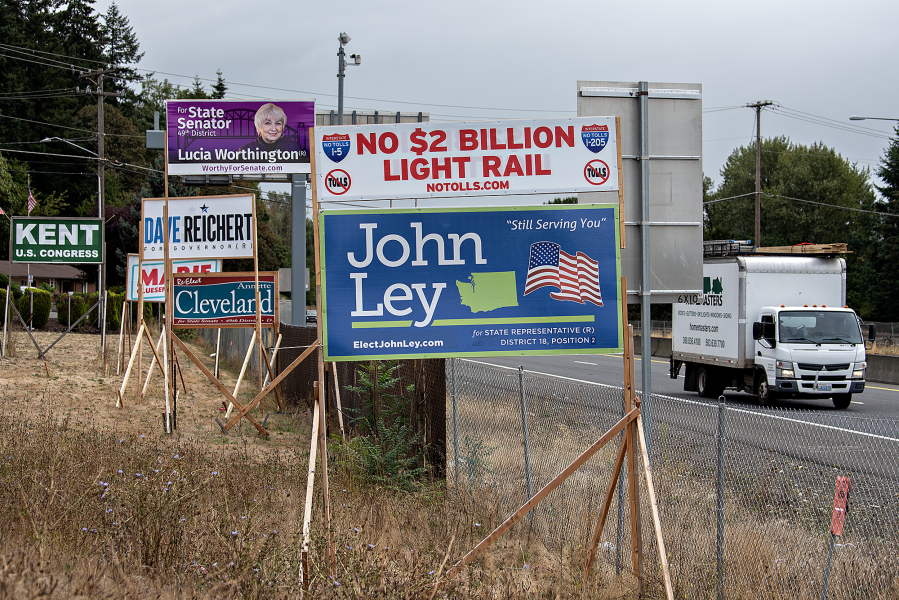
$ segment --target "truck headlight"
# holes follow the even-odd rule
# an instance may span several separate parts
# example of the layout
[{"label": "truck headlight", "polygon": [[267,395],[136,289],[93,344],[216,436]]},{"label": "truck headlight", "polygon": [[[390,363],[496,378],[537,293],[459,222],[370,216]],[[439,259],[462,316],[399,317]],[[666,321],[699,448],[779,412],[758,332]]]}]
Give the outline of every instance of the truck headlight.
[{"label": "truck headlight", "polygon": [[854,366],[851,377],[851,379],[864,379],[866,364],[866,362],[861,362],[859,363],[855,363]]},{"label": "truck headlight", "polygon": [[795,378],[792,362],[786,361],[777,361],[776,370],[776,378],[791,379]]}]

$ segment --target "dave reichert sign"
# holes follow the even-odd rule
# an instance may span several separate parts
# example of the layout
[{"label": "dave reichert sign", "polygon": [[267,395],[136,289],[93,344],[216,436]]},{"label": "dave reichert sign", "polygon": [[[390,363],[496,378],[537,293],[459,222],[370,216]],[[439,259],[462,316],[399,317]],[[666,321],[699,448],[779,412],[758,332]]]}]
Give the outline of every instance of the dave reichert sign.
[{"label": "dave reichert sign", "polygon": [[103,220],[94,218],[36,217],[14,217],[12,219],[12,261],[24,263],[42,263],[99,264],[103,262]]},{"label": "dave reichert sign", "polygon": [[[253,258],[254,220],[254,195],[229,195],[219,196],[169,198],[169,259],[204,258]],[[144,199],[142,212],[143,244],[143,260],[164,259],[163,199]]]},{"label": "dave reichert sign", "polygon": [[[127,300],[137,302],[139,298],[138,281],[143,283],[143,301],[148,302],[165,302],[164,261],[142,261],[142,275],[138,278],[138,268],[139,258],[137,254],[128,254],[127,285],[128,295]],[[173,274],[195,273],[200,274],[221,272],[222,261],[215,259],[200,259],[198,260],[177,260],[171,261]]]},{"label": "dave reichert sign", "polygon": [[618,149],[615,117],[590,117],[586,118],[423,123],[316,127],[316,166],[319,192],[323,197],[346,200],[498,195],[505,194],[565,193],[618,190]]},{"label": "dave reichert sign", "polygon": [[617,205],[567,205],[535,207],[377,210],[340,210],[321,213],[319,225],[322,235],[322,295],[325,360],[354,360],[544,354],[610,353],[622,348],[620,271]]},{"label": "dave reichert sign", "polygon": [[[254,273],[219,273],[200,275],[174,275],[174,301],[173,326],[183,328],[232,327],[246,327],[254,325],[256,321],[256,303]],[[277,301],[277,272],[259,272],[259,280],[261,323],[265,326],[272,326],[275,321],[275,308]]]}]

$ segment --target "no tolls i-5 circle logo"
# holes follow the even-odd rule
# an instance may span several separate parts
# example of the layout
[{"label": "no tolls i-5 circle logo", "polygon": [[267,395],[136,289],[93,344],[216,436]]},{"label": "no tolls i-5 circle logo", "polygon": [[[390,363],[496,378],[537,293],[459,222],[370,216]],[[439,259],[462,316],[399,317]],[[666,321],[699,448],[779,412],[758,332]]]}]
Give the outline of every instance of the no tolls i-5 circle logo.
[{"label": "no tolls i-5 circle logo", "polygon": [[322,149],[325,155],[331,160],[336,163],[340,162],[349,154],[351,146],[351,137],[347,134],[332,134],[328,135],[324,135],[322,139]]}]

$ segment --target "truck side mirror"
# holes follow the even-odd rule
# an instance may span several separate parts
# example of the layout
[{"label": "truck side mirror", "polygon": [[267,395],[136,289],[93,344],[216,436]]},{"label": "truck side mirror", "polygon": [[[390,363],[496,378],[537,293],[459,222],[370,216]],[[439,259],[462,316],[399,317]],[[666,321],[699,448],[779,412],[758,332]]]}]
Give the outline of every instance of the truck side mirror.
[{"label": "truck side mirror", "polygon": [[753,325],[752,332],[753,340],[757,341],[763,338],[763,324],[759,322],[754,322]]},{"label": "truck side mirror", "polygon": [[776,346],[775,335],[775,323],[769,323],[755,322],[753,325],[753,339],[757,341],[764,340],[771,349]]},{"label": "truck side mirror", "polygon": [[876,325],[874,324],[870,324],[868,330],[868,341],[874,342],[876,337]]}]

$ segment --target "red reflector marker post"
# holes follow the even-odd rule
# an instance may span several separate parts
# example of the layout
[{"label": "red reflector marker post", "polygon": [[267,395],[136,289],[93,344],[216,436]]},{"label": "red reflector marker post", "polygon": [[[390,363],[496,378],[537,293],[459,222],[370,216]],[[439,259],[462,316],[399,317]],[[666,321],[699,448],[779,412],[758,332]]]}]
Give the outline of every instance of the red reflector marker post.
[{"label": "red reflector marker post", "polygon": [[851,493],[851,482],[849,477],[843,476],[837,477],[831,524],[830,530],[831,534],[831,540],[821,599],[822,600],[826,598],[828,584],[831,568],[834,547],[836,537],[842,535],[844,523],[848,510],[850,491]]}]

